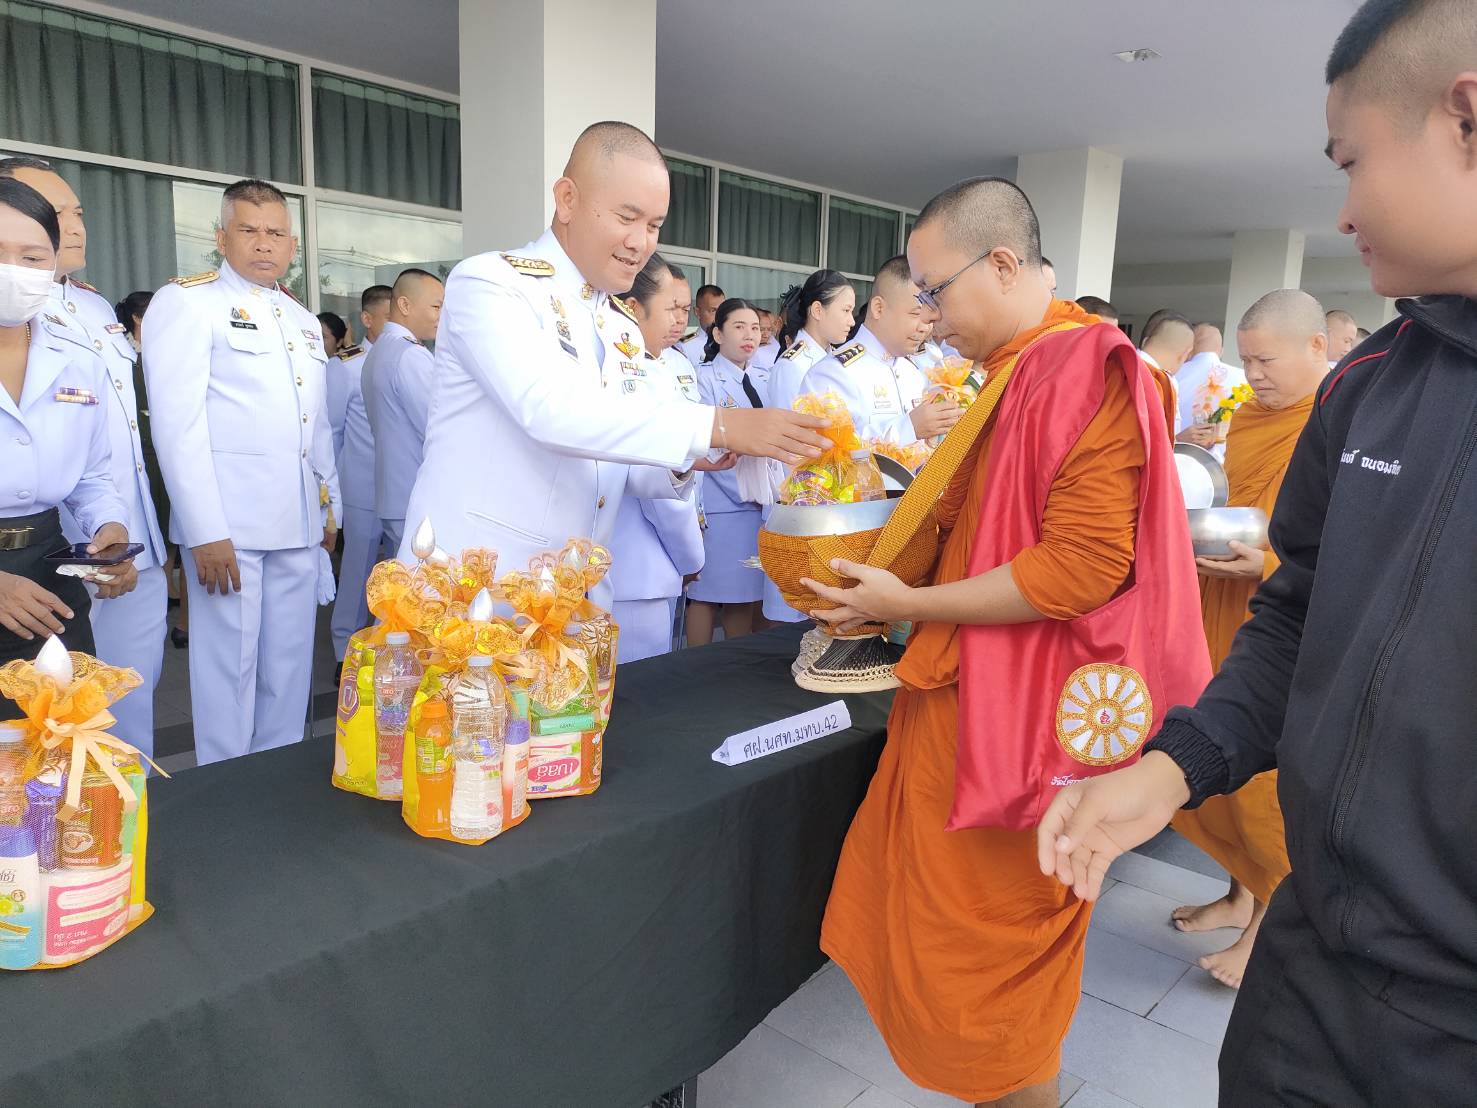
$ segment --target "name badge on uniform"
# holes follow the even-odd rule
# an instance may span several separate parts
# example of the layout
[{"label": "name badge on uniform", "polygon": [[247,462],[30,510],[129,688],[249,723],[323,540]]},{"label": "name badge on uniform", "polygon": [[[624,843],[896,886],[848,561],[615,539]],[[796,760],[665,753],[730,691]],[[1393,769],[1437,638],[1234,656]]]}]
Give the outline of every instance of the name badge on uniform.
[{"label": "name badge on uniform", "polygon": [[690,385],[694,383],[694,378],[690,375],[678,375],[676,379],[681,385]]},{"label": "name badge on uniform", "polygon": [[623,372],[629,376],[646,377],[646,371],[634,363],[629,361],[622,361],[620,365]]},{"label": "name badge on uniform", "polygon": [[257,325],[251,321],[248,313],[240,308],[232,307],[230,314],[230,324],[233,328],[253,330],[258,330]]},{"label": "name badge on uniform", "polygon": [[106,332],[110,334],[122,334],[126,329],[122,323],[116,323],[108,324],[105,328]]},{"label": "name badge on uniform", "polygon": [[312,330],[304,328],[302,332],[305,338],[311,342],[322,342],[322,335],[321,331],[316,332]]},{"label": "name badge on uniform", "polygon": [[99,402],[98,396],[89,390],[72,387],[63,387],[54,394],[54,400],[58,402],[76,404],[87,406],[96,406]]}]

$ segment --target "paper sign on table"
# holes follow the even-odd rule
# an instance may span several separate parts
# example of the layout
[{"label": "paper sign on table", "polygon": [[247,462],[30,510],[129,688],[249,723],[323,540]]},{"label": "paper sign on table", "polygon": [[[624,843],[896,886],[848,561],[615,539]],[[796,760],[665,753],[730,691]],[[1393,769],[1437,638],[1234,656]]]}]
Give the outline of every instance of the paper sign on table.
[{"label": "paper sign on table", "polygon": [[731,736],[712,754],[713,760],[726,765],[737,765],[812,741],[851,728],[851,718],[845,701],[837,700],[827,705]]}]

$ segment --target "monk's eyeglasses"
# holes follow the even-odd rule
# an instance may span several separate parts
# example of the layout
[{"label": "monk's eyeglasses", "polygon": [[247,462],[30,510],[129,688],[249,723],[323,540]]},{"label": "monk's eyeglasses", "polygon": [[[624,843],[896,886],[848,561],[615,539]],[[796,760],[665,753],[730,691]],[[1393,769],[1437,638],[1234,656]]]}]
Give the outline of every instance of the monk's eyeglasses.
[{"label": "monk's eyeglasses", "polygon": [[992,247],[962,268],[953,275],[937,285],[923,289],[916,293],[916,298],[923,307],[936,311],[941,309],[938,300],[941,293],[962,276],[968,270],[994,253],[1000,247]]}]

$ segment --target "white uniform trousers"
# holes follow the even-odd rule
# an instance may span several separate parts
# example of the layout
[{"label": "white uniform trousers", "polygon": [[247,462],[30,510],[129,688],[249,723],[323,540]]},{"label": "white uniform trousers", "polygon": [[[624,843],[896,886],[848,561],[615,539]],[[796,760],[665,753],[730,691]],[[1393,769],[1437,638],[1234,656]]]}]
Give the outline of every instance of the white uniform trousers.
[{"label": "white uniform trousers", "polygon": [[652,599],[615,601],[612,612],[619,629],[618,652],[618,665],[671,652],[676,598],[656,598]]},{"label": "white uniform trousers", "polygon": [[[331,619],[331,633],[336,658],[342,661],[350,636],[369,626],[370,617],[365,590],[368,577],[379,559],[382,530],[374,510],[345,506],[343,524],[343,552],[340,564],[340,574]],[[395,548],[391,548],[388,556],[393,557]]]},{"label": "white uniform trousers", "polygon": [[[379,524],[382,530],[383,538],[388,557],[395,557],[401,548],[406,521],[402,518],[394,520],[380,519]],[[455,557],[460,557],[461,551],[447,552]]]},{"label": "white uniform trousers", "polygon": [[297,742],[303,737],[310,689],[316,610],[317,559],[314,547],[268,551],[236,550],[242,590],[210,596],[198,581],[191,551],[183,547],[189,591],[191,703],[198,763],[202,765]]},{"label": "white uniform trousers", "polygon": [[117,722],[111,730],[116,737],[152,756],[154,741],[154,693],[161,674],[167,618],[167,581],[162,567],[153,566],[139,571],[137,587],[123,596],[106,600],[92,599],[90,612],[98,658],[109,665],[136,669],[143,679],[141,685],[109,708]]}]

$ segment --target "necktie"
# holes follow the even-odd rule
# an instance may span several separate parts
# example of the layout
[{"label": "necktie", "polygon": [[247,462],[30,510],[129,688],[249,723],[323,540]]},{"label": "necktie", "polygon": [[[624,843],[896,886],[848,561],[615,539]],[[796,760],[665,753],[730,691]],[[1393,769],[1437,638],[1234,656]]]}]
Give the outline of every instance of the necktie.
[{"label": "necktie", "polygon": [[751,407],[757,409],[763,408],[764,406],[757,389],[751,381],[747,372],[745,372],[742,377],[741,382],[743,390],[750,402]]}]

